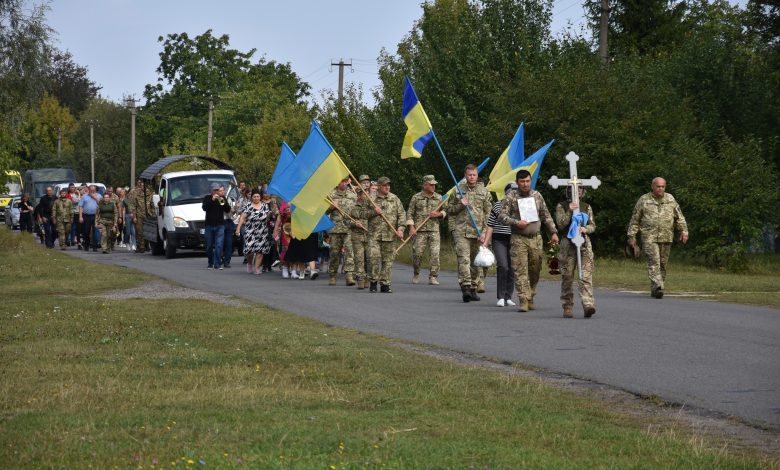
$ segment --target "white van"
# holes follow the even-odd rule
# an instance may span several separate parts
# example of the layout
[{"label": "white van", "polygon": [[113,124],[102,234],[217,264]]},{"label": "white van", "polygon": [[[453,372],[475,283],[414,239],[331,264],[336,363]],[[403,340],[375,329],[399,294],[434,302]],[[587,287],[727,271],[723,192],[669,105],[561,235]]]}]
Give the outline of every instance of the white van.
[{"label": "white van", "polygon": [[[214,169],[210,170],[180,171],[165,173],[153,178],[144,178],[145,172],[141,176],[147,185],[153,184],[154,193],[152,203],[157,209],[156,217],[146,217],[144,224],[144,237],[150,244],[153,255],[164,255],[168,258],[174,257],[178,249],[201,249],[205,247],[205,213],[202,208],[204,197],[210,194],[211,183],[223,184],[231,198],[236,198],[237,188],[236,178],[232,169]],[[208,159],[211,163],[217,162],[224,166],[228,165],[215,159]],[[206,157],[178,156],[177,157],[206,159]]]}]

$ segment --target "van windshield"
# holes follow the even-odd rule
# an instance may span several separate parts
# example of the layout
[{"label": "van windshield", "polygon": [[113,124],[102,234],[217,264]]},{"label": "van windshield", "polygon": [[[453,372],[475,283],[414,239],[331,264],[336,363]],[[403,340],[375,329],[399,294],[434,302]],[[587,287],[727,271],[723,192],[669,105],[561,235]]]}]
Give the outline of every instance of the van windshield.
[{"label": "van windshield", "polygon": [[175,178],[167,180],[167,194],[161,194],[161,198],[167,198],[166,205],[178,205],[200,203],[206,195],[210,194],[210,188],[212,183],[217,183],[224,186],[227,192],[235,185],[234,179],[231,175],[215,174],[206,174],[202,175],[192,175]]},{"label": "van windshield", "polygon": [[18,177],[9,177],[5,184],[5,190],[2,188],[0,188],[0,192],[3,192],[10,195],[20,195],[22,188]]}]

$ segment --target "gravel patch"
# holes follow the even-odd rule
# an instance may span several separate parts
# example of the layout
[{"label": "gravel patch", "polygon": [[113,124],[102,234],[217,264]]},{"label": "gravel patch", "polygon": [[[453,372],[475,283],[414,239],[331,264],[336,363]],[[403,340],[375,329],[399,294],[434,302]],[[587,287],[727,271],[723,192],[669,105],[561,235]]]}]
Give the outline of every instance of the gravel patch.
[{"label": "gravel patch", "polygon": [[174,285],[163,281],[153,281],[133,288],[123,289],[106,292],[95,296],[95,297],[104,298],[115,300],[136,298],[156,300],[161,299],[194,299],[205,300],[230,306],[241,307],[247,307],[248,305],[233,297],[223,295]]}]

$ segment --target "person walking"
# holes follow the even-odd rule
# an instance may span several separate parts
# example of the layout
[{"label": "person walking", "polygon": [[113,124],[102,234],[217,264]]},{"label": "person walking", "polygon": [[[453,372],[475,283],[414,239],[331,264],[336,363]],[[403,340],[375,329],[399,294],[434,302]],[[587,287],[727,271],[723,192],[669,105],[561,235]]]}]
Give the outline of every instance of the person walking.
[{"label": "person walking", "polygon": [[96,213],[98,209],[98,204],[102,198],[98,196],[95,185],[89,185],[87,194],[83,195],[79,203],[79,222],[81,225],[81,229],[83,240],[83,247],[84,251],[88,251],[90,246],[95,253],[97,250],[97,242],[94,238]]},{"label": "person walking", "polygon": [[30,198],[29,194],[23,194],[20,200],[17,204],[17,206],[20,212],[20,232],[26,231],[29,233],[33,233],[33,218],[34,208],[30,202]]},{"label": "person walking", "polygon": [[651,284],[650,295],[660,300],[664,294],[668,261],[674,236],[675,227],[680,234],[679,239],[683,244],[687,243],[689,237],[687,224],[680,207],[675,198],[670,194],[666,192],[666,179],[657,177],[652,180],[650,192],[641,196],[635,206],[627,230],[628,243],[633,250],[637,249],[636,234],[641,231],[642,241],[642,250],[647,260],[648,276]]},{"label": "person walking", "polygon": [[[569,240],[575,237],[578,231],[584,239],[580,249],[581,267],[582,277],[577,280],[585,318],[591,318],[596,313],[592,278],[594,267],[594,254],[589,235],[595,232],[596,228],[592,207],[587,203],[582,201],[585,191],[584,187],[578,187],[579,197],[579,204],[572,202],[572,190],[570,185],[565,188],[566,199],[557,204],[555,211],[555,220],[560,236],[560,245],[558,257],[562,279],[561,286],[561,299],[564,318],[573,318],[573,282],[577,266],[577,247]],[[583,225],[571,227],[573,211],[577,209],[587,216],[587,222]]]},{"label": "person walking", "polygon": [[113,250],[113,245],[114,233],[117,229],[118,215],[117,203],[111,197],[111,193],[106,191],[98,204],[98,208],[96,212],[96,224],[101,236],[101,245],[102,253],[106,254]]},{"label": "person walking", "polygon": [[63,188],[60,192],[60,197],[55,201],[52,213],[52,220],[57,228],[59,244],[61,250],[65,250],[68,243],[68,237],[70,233],[72,220],[72,209],[73,203],[67,196],[67,189]]},{"label": "person walking", "polygon": [[35,208],[36,219],[40,225],[44,239],[45,246],[51,249],[54,245],[54,225],[52,221],[55,198],[52,187],[47,187],[45,195],[41,197],[38,204]]},{"label": "person walking", "polygon": [[329,235],[330,254],[328,267],[329,279],[329,285],[336,286],[340,255],[344,251],[344,262],[345,284],[350,287],[355,285],[353,274],[355,269],[352,243],[350,238],[351,232],[350,226],[351,222],[347,216],[356,202],[357,197],[350,187],[350,177],[345,177],[329,195],[331,205],[326,212],[335,225],[328,231]]},{"label": "person walking", "polygon": [[463,196],[457,193],[450,197],[446,205],[446,212],[451,217],[450,228],[457,258],[458,268],[458,281],[461,288],[463,302],[478,301],[477,288],[480,277],[479,269],[473,263],[480,246],[486,241],[486,220],[492,208],[492,197],[483,184],[479,183],[477,167],[470,163],[464,170],[465,181],[458,185]]},{"label": "person walking", "polygon": [[438,277],[440,266],[440,223],[446,216],[446,212],[441,210],[442,196],[435,191],[437,183],[433,175],[425,175],[422,180],[422,190],[412,196],[409,204],[406,223],[409,228],[409,236],[413,238],[413,273],[412,284],[419,284],[421,266],[424,253],[428,253],[430,266],[429,271],[429,285],[439,285]]},{"label": "person walking", "polygon": [[205,213],[205,242],[207,261],[207,269],[223,269],[221,263],[224,239],[224,228],[225,214],[229,212],[231,208],[224,196],[224,186],[215,182],[210,185],[211,193],[205,196],[202,203],[202,209]]},{"label": "person walking", "polygon": [[557,244],[559,241],[554,221],[541,194],[531,188],[531,174],[526,170],[519,170],[516,175],[516,182],[518,189],[508,192],[501,204],[501,211],[498,218],[500,223],[510,226],[512,230],[510,256],[515,278],[515,285],[518,295],[518,311],[525,312],[535,309],[534,299],[541,269],[544,252],[541,230],[542,223],[546,228],[553,244]]},{"label": "person walking", "polygon": [[136,242],[135,244],[137,253],[145,253],[146,249],[146,245],[143,232],[143,227],[145,219],[148,215],[153,215],[152,195],[150,191],[145,188],[145,184],[143,180],[139,178],[136,182],[136,186],[128,193],[127,198],[128,202],[127,205],[132,217],[132,222],[134,226]]},{"label": "person walking", "polygon": [[244,252],[247,257],[247,273],[260,274],[264,255],[267,255],[270,251],[271,242],[268,235],[269,229],[268,221],[272,214],[268,204],[262,201],[262,196],[261,191],[257,189],[252,189],[251,194],[250,203],[244,207],[237,226],[234,232],[238,236],[243,230],[244,236]]},{"label": "person walking", "polygon": [[357,194],[357,200],[350,210],[351,217],[350,224],[352,248],[354,265],[355,281],[357,285],[357,289],[361,290],[368,287],[368,281],[366,268],[368,264],[367,262],[368,244],[368,220],[367,215],[371,207],[366,190],[359,190]]},{"label": "person walking", "polygon": [[392,293],[391,285],[392,279],[392,268],[395,256],[396,239],[403,239],[406,216],[402,203],[396,195],[390,192],[390,186],[391,180],[385,175],[377,179],[378,187],[375,203],[377,207],[368,206],[362,215],[368,219],[369,225],[368,229],[369,237],[368,241],[370,276],[370,292],[377,292],[377,284],[380,284],[380,291],[384,293]]},{"label": "person walking", "polygon": [[[487,223],[486,238],[485,245],[490,241],[496,260],[497,271],[496,275],[497,281],[497,301],[496,305],[500,307],[516,305],[512,298],[514,287],[515,278],[511,263],[511,227],[500,223],[498,219],[500,212],[502,201],[497,201],[492,208]],[[504,193],[517,188],[516,183],[508,183],[504,189]]]}]

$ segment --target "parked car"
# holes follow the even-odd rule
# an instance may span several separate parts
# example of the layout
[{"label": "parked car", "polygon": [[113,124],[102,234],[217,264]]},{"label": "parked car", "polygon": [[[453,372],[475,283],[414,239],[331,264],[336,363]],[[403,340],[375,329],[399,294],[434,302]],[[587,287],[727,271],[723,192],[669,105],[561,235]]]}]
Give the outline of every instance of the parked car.
[{"label": "parked car", "polygon": [[2,212],[4,217],[5,223],[10,229],[18,229],[20,222],[20,212],[17,206],[18,202],[21,200],[21,196],[14,196],[9,204],[2,208]]}]

